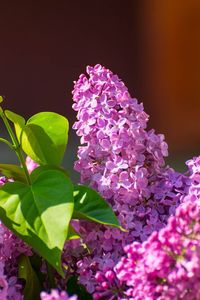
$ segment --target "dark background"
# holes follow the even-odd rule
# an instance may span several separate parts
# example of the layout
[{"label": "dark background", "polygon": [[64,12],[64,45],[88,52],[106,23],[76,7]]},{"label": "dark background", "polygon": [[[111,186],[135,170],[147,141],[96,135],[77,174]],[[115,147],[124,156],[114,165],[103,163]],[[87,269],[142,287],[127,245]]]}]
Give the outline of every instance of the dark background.
[{"label": "dark background", "polygon": [[[121,1],[112,0],[100,1],[5,1],[0,1],[0,94],[7,98],[3,106],[28,117],[40,111],[55,111],[68,117],[71,125],[75,120],[75,115],[71,108],[72,104],[71,90],[73,89],[73,81],[77,79],[80,73],[85,72],[85,66],[101,63],[118,75],[127,85],[132,96],[136,97],[144,103],[145,110],[150,116],[149,128],[154,127],[157,132],[164,133],[169,146],[170,154],[169,162],[180,169],[184,168],[184,161],[199,153],[200,138],[199,134],[200,92],[200,2],[196,0],[174,1],[143,0]],[[75,150],[79,141],[71,131],[70,136],[68,154],[65,158],[64,164],[71,169],[75,155]],[[0,144],[2,162],[8,162],[10,157],[15,160],[5,146]]]}]

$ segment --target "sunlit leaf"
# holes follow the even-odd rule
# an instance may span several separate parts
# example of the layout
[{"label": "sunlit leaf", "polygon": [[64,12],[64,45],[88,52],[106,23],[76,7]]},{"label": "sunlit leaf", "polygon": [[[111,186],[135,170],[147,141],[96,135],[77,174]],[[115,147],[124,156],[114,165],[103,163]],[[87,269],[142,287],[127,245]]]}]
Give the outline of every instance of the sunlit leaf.
[{"label": "sunlit leaf", "polygon": [[16,134],[19,141],[20,141],[20,137],[23,127],[24,129],[25,123],[25,119],[21,116],[20,115],[13,112],[9,110],[5,110],[5,112],[4,112],[7,118],[12,122],[13,122],[15,129]]},{"label": "sunlit leaf", "polygon": [[117,218],[114,213],[110,205],[94,190],[88,187],[80,185],[76,185],[74,188],[74,208],[73,219],[81,219],[93,221],[101,224],[114,226],[123,230],[120,225]]},{"label": "sunlit leaf", "polygon": [[27,122],[24,128],[22,133],[21,140],[22,147],[25,153],[29,156],[35,161],[41,165],[49,164],[56,165],[60,165],[62,161],[65,151],[68,139],[68,131],[69,127],[68,120],[64,117],[56,113],[50,112],[41,112],[31,117]]},{"label": "sunlit leaf", "polygon": [[[61,264],[61,253],[66,239],[68,235],[68,228],[72,215],[74,206],[73,197],[73,186],[69,178],[61,171],[53,169],[54,170],[41,170],[41,173],[33,181],[32,185],[30,186],[20,182],[7,183],[0,188],[0,218],[6,226],[23,240],[30,245],[42,256],[62,275],[63,275]],[[34,172],[30,176],[34,178]]]}]

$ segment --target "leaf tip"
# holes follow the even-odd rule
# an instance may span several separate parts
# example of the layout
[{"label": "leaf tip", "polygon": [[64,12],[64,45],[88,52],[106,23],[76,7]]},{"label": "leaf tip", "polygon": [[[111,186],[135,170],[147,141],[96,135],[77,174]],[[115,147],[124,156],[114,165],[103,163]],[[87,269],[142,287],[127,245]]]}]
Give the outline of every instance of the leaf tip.
[{"label": "leaf tip", "polygon": [[128,233],[129,231],[121,226],[119,226],[119,229],[123,232]]}]

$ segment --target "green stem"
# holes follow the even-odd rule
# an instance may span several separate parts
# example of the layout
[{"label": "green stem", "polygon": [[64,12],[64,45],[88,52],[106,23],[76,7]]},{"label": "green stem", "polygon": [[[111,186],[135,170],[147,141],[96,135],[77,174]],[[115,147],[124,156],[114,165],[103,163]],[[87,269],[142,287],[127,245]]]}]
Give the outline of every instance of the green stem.
[{"label": "green stem", "polygon": [[52,289],[56,287],[55,279],[53,274],[53,270],[50,264],[46,261],[47,272],[48,276],[49,284],[50,288]]},{"label": "green stem", "polygon": [[[12,149],[14,149],[23,168],[26,178],[28,185],[31,185],[31,179],[26,165],[24,157],[22,153],[21,147],[10,125],[2,109],[1,108],[0,115],[1,117],[9,134],[11,139],[13,143]],[[9,141],[8,143],[10,144]]]},{"label": "green stem", "polygon": [[0,138],[0,142],[2,142],[6,144],[13,150],[14,150],[14,148],[12,144],[10,142],[3,138]]}]

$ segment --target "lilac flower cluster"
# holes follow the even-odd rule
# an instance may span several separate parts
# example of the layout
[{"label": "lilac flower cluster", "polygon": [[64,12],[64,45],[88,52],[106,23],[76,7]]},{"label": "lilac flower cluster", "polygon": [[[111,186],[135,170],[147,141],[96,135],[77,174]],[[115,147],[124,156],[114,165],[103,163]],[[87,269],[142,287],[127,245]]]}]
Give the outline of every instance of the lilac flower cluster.
[{"label": "lilac flower cluster", "polygon": [[126,87],[120,79],[110,71],[97,64],[94,68],[90,67],[87,68],[89,79],[85,76],[81,75],[75,85],[73,93],[73,98],[75,102],[73,108],[78,111],[77,116],[78,120],[73,127],[81,138],[81,143],[87,145],[79,148],[78,155],[79,159],[75,165],[75,169],[81,173],[81,178],[82,182],[89,180],[94,188],[100,191],[103,196],[108,199],[112,198],[118,201],[126,199],[127,204],[132,203],[149,196],[148,181],[164,163],[163,157],[168,155],[166,142],[163,135],[156,135],[153,130],[147,132],[145,129],[147,125],[148,116],[143,110],[143,105],[138,103],[136,99],[131,98]]},{"label": "lilac flower cluster", "polygon": [[[200,156],[196,157],[195,157],[192,159],[187,161],[186,164],[187,165],[190,172],[191,186],[190,184],[189,191],[189,196],[190,198],[192,194],[193,201],[197,200],[199,199],[200,191]],[[184,199],[187,200],[187,198]]]},{"label": "lilac flower cluster", "polygon": [[138,103],[136,99],[131,97],[127,89],[121,80],[109,70],[99,65],[93,67],[87,67],[88,77],[82,74],[75,84],[73,95],[75,103],[73,107],[77,112],[78,121],[73,125],[81,139],[82,146],[78,149],[78,160],[75,164],[75,168],[81,175],[81,182],[89,181],[90,185],[98,191],[111,204],[123,227],[127,229],[129,233],[125,233],[103,226],[95,226],[85,222],[80,222],[80,234],[90,250],[90,254],[78,260],[77,264],[81,283],[86,285],[88,291],[94,292],[96,283],[95,278],[96,272],[106,272],[112,269],[123,253],[123,247],[135,241],[145,241],[153,231],[161,229],[165,225],[170,214],[174,213],[175,209],[188,190],[190,183],[190,179],[183,175],[164,165],[164,158],[167,154],[167,146],[163,135],[157,134],[152,130],[148,131],[146,129],[148,118],[147,114],[143,111],[143,105]]},{"label": "lilac flower cluster", "polygon": [[200,299],[200,208],[198,203],[191,200],[185,202],[177,208],[175,216],[169,218],[167,226],[158,232],[154,232],[147,241],[141,244],[137,242],[125,247],[127,257],[123,257],[120,262],[116,265],[115,270],[120,281],[125,283],[129,287],[126,292],[129,299],[140,300],[147,299],[152,300],[183,299],[187,300],[192,299]]},{"label": "lilac flower cluster", "polygon": [[149,238],[143,243],[134,242],[130,245],[123,247],[126,253],[126,257],[122,257],[120,261],[115,267],[112,272],[112,277],[106,280],[106,276],[96,273],[96,279],[98,283],[94,297],[95,300],[102,299],[106,294],[106,299],[131,299],[138,300],[147,299],[151,300],[192,299],[200,299],[200,283],[199,285],[200,274],[200,191],[199,187],[200,183],[200,157],[195,157],[194,159],[187,162],[190,172],[191,184],[187,194],[184,198],[182,204],[176,209],[175,216],[171,216],[168,220],[167,226],[158,232],[153,232]]}]

